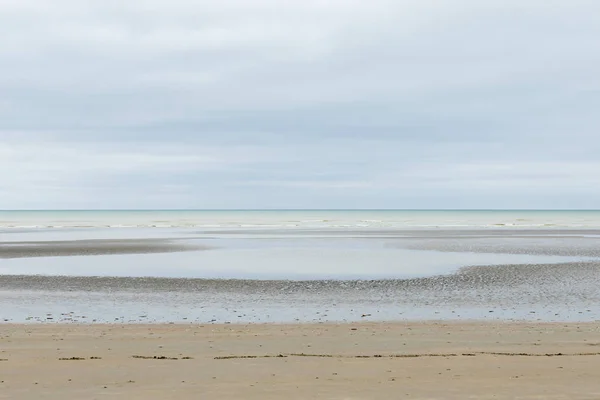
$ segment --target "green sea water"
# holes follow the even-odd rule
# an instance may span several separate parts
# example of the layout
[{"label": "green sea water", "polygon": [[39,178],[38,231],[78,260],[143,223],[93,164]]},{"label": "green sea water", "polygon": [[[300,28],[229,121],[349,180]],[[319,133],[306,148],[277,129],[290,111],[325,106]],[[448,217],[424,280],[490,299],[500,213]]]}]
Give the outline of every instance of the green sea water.
[{"label": "green sea water", "polygon": [[146,227],[151,228],[174,227],[223,228],[299,228],[322,229],[335,228],[342,229],[389,228],[393,229],[422,228],[499,228],[503,227],[524,228],[600,228],[600,210],[595,210],[41,210],[37,211],[0,211],[0,228],[71,228],[75,227],[102,228]]}]

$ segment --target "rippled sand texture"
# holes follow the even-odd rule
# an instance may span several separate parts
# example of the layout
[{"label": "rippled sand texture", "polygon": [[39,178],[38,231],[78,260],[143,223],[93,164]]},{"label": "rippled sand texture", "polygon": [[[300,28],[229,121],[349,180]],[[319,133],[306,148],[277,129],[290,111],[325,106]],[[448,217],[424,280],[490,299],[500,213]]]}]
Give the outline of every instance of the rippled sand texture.
[{"label": "rippled sand texture", "polygon": [[517,319],[559,321],[600,321],[600,263],[568,263],[570,264],[485,266],[463,268],[457,274],[401,280],[321,281],[265,281],[143,278],[11,276],[0,276],[0,299],[6,306],[2,311],[4,320],[14,322],[36,321],[49,322],[178,322],[191,321],[203,323],[280,322],[307,322],[373,320],[471,319]]},{"label": "rippled sand texture", "polygon": [[173,325],[84,326],[46,325],[3,325],[0,331],[0,399],[82,399],[101,398],[158,399],[174,398],[183,399],[212,398],[219,399],[298,399],[315,398],[338,399],[380,399],[413,398],[442,399],[488,398],[505,399],[595,399],[600,397],[600,326],[596,324],[520,324],[442,323],[382,324],[365,323],[341,325],[221,325],[217,326]]}]

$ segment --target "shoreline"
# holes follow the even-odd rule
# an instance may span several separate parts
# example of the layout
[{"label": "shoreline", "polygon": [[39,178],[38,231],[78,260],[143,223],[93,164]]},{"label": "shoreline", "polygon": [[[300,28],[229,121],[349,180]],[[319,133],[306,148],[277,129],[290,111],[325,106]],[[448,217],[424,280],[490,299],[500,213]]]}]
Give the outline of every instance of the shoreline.
[{"label": "shoreline", "polygon": [[379,326],[408,327],[416,326],[421,327],[436,326],[463,327],[492,327],[496,326],[509,327],[521,327],[531,326],[535,327],[578,328],[582,327],[595,328],[599,331],[598,342],[600,353],[600,321],[579,321],[573,322],[569,321],[501,320],[466,319],[455,320],[433,319],[413,319],[409,320],[377,320],[310,322],[239,322],[225,323],[197,322],[193,321],[187,322],[171,322],[167,323],[161,322],[154,323],[140,322],[131,323],[127,322],[100,322],[96,323],[76,322],[52,322],[34,323],[0,322],[0,331],[4,327],[27,329],[50,329],[54,328],[61,329],[85,329],[108,328],[112,329],[121,328],[176,329],[201,328],[221,329],[258,328],[291,328],[296,327],[321,329],[326,328],[360,326],[367,328]]}]

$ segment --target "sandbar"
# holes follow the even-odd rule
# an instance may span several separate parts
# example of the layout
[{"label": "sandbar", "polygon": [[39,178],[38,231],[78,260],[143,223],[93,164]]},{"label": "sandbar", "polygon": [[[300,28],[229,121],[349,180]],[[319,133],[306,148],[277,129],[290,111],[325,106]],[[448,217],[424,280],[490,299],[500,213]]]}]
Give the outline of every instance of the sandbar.
[{"label": "sandbar", "polygon": [[93,240],[36,241],[10,242],[0,242],[0,259],[21,258],[80,256],[110,255],[123,254],[142,254],[165,253],[206,250],[209,246],[179,242],[172,239],[95,239]]}]

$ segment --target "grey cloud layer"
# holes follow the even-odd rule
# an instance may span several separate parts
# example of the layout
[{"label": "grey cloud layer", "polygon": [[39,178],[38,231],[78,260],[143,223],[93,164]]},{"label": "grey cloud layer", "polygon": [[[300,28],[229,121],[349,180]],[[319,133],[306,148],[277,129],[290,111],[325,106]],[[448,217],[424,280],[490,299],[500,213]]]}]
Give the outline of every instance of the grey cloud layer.
[{"label": "grey cloud layer", "polygon": [[597,43],[600,32],[600,3],[593,1],[369,1],[155,1],[104,2],[9,0],[0,6],[0,208],[168,208],[371,207],[402,208],[506,207],[597,208],[600,201],[600,113],[600,54]]}]

